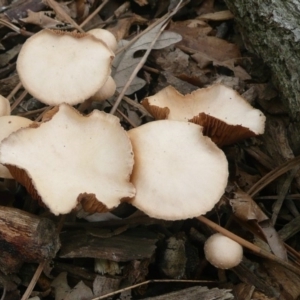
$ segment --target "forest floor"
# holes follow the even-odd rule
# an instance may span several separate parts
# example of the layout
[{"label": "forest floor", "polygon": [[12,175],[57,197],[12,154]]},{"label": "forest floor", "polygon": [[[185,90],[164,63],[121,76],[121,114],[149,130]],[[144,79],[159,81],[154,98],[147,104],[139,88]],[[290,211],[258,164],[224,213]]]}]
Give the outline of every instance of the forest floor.
[{"label": "forest floor", "polygon": [[[184,1],[124,0],[59,2],[52,0],[1,0],[0,34],[0,94],[10,101],[11,115],[24,117],[36,122],[50,122],[52,105],[46,105],[23,89],[16,68],[18,55],[23,45],[30,37],[44,29],[74,30],[84,32],[94,28],[104,28],[113,33],[119,43],[111,73],[116,85],[116,93],[104,101],[89,101],[73,106],[85,116],[96,109],[115,114],[126,131],[169,116],[165,111],[157,115],[141,101],[171,86],[187,97],[170,95],[173,101],[193,101],[193,91],[211,86],[217,87],[216,97],[222,98],[225,92],[217,90],[224,85],[235,91],[252,106],[266,116],[264,133],[257,135],[247,127],[233,126],[235,118],[247,119],[248,115],[230,102],[226,112],[231,118],[228,129],[225,121],[201,120],[204,130],[226,155],[229,171],[227,186],[221,200],[206,215],[193,218],[175,217],[173,221],[163,203],[156,206],[158,218],[150,217],[126,201],[111,211],[102,213],[91,209],[87,212],[82,201],[71,213],[55,216],[44,204],[38,188],[31,190],[25,179],[12,173],[16,179],[0,179],[0,284],[0,300],[34,299],[77,300],[86,299],[235,299],[300,299],[300,274],[299,233],[300,229],[299,158],[295,157],[288,142],[289,115],[280,100],[280,94],[272,84],[269,68],[261,59],[248,52],[231,13],[222,0]],[[244,251],[241,263],[230,269],[218,269],[206,260],[203,249],[205,241],[217,231],[241,244]],[[169,206],[180,212],[182,204],[173,203]],[[63,186],[69,180],[60,169]],[[224,139],[219,130],[231,132]],[[217,189],[219,182],[211,182],[212,189]],[[191,105],[190,110],[197,106],[196,100]],[[191,163],[180,168],[191,169]],[[204,176],[209,176],[210,168],[206,169]],[[228,254],[226,246],[220,251]],[[60,189],[52,185],[51,190]],[[170,178],[176,176],[170,171]],[[163,185],[168,185],[166,177]],[[185,205],[191,205],[187,199]],[[93,155],[87,159],[95,159]]]}]

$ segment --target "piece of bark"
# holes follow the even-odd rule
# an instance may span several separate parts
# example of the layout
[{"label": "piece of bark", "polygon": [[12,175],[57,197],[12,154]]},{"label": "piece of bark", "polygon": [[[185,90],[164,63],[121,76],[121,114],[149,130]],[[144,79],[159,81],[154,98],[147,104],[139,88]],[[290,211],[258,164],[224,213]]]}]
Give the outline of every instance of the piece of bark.
[{"label": "piece of bark", "polygon": [[245,0],[225,0],[228,7],[235,17],[235,20],[243,37],[244,42],[247,49],[261,57],[269,66],[272,71],[273,82],[281,93],[283,101],[288,110],[292,120],[290,127],[290,140],[294,142],[291,145],[296,155],[300,153],[300,75],[300,66],[299,62],[300,50],[299,46],[300,34],[300,21],[299,17],[300,11],[300,7],[298,1],[262,0],[255,0],[251,1]]},{"label": "piece of bark", "polygon": [[300,231],[300,216],[298,216],[288,223],[283,226],[278,232],[279,235],[283,241],[284,241],[290,238],[296,234]]},{"label": "piece of bark", "polygon": [[299,286],[300,277],[285,268],[274,262],[267,260],[263,261],[263,265],[265,269],[269,276],[268,275],[274,286],[276,283],[276,285],[280,290],[280,294],[283,299],[299,299],[300,293],[300,284]]},{"label": "piece of bark", "polygon": [[94,296],[98,297],[115,291],[118,290],[121,282],[121,278],[113,277],[100,276],[98,275],[95,279],[93,283],[93,290]]},{"label": "piece of bark", "polygon": [[0,267],[1,271],[7,274],[17,272],[23,263],[24,262],[33,262],[38,263],[54,257],[60,246],[59,238],[57,234],[55,225],[51,220],[33,215],[21,210],[9,207],[0,206],[0,247],[1,251],[0,260]]},{"label": "piece of bark", "polygon": [[195,286],[178,291],[169,293],[164,295],[153,297],[143,299],[146,300],[168,300],[179,299],[200,300],[198,299],[205,300],[209,300],[213,299],[218,300],[229,300],[234,299],[234,297],[231,293],[230,290],[214,288],[213,289],[209,289],[206,287],[199,286]]},{"label": "piece of bark", "polygon": [[117,236],[113,236],[109,238],[102,238],[89,235],[84,231],[69,232],[61,234],[62,247],[59,255],[63,258],[86,257],[107,259],[118,262],[123,261],[128,261],[136,259],[140,259],[149,258],[153,255],[156,248],[155,243],[157,242],[157,238],[150,232],[146,230],[137,230],[128,231]]},{"label": "piece of bark", "polygon": [[268,275],[265,271],[259,264],[253,262],[248,260],[244,257],[242,262],[231,270],[238,276],[241,281],[249,285],[253,286],[260,291],[262,291],[266,296],[271,297],[276,297],[276,298],[280,296],[280,290],[276,289],[272,284],[271,280]]}]

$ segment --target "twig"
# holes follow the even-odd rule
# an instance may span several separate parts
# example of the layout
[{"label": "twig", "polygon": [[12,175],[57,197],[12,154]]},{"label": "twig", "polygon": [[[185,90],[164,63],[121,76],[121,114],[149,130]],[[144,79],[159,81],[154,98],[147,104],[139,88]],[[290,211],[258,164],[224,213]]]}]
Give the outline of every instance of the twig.
[{"label": "twig", "polygon": [[4,300],[6,295],[6,291],[7,291],[5,284],[3,287],[3,291],[2,296],[0,300]]},{"label": "twig", "polygon": [[40,276],[45,266],[47,261],[46,260],[42,262],[41,262],[37,268],[35,273],[32,278],[31,281],[21,299],[22,300],[26,300],[30,297],[31,293],[33,290],[36,284],[36,283]]},{"label": "twig", "polygon": [[148,280],[131,286],[112,292],[102,296],[91,299],[92,300],[99,300],[104,299],[111,296],[136,288],[150,283],[176,283],[180,282],[185,283],[204,283],[202,284],[212,283],[216,284],[217,283],[216,281],[202,280],[184,280],[168,279],[164,279],[158,280],[154,279],[152,280]]},{"label": "twig", "polygon": [[19,116],[24,117],[26,117],[34,115],[38,113],[40,113],[44,112],[44,110],[48,107],[43,107],[41,108],[29,111],[23,112],[25,113],[20,113]]},{"label": "twig", "polygon": [[90,14],[79,26],[81,27],[79,28],[83,28],[92,18],[94,18],[95,15],[99,13],[104,6],[110,1],[108,0],[104,0],[98,7],[95,11]]},{"label": "twig", "polygon": [[183,7],[188,3],[189,3],[189,0],[182,3],[182,1],[180,1],[176,8],[171,12],[166,13],[165,15],[158,19],[153,23],[150,25],[143,31],[137,35],[127,44],[123,47],[118,49],[115,53],[115,55],[116,55],[123,51],[127,49],[134,43],[142,36],[148,32],[159,24],[163,23],[170,19],[177,11]]},{"label": "twig", "polygon": [[203,223],[207,225],[216,231],[217,231],[240,244],[242,246],[246,248],[263,257],[276,262],[281,265],[287,269],[300,276],[300,269],[295,267],[289,263],[281,259],[269,252],[257,246],[238,236],[224,228],[215,223],[203,216],[199,216],[197,219]]},{"label": "twig", "polygon": [[152,117],[149,113],[140,103],[136,102],[128,97],[127,96],[123,96],[123,100],[136,109],[140,111],[143,115],[144,116]]},{"label": "twig", "polygon": [[252,197],[256,194],[266,186],[278,177],[285,173],[294,168],[300,164],[300,156],[297,156],[289,161],[274,169],[267,174],[263,177],[257,182],[246,192]]},{"label": "twig", "polygon": [[135,77],[146,61],[152,49],[152,48],[167,25],[167,23],[164,25],[163,25],[149,46],[149,47],[136,67],[129,78],[126,84],[123,88],[115,102],[110,112],[112,114],[114,114],[116,111],[126,91]]},{"label": "twig", "polygon": [[290,173],[290,174],[287,175],[287,177],[282,185],[281,187],[280,185],[280,190],[278,196],[278,197],[273,208],[273,212],[271,220],[273,226],[275,225],[278,215],[289,189],[292,181],[293,181],[294,178],[299,169],[299,167],[295,167],[297,168],[292,169]]},{"label": "twig", "polygon": [[117,109],[117,114],[118,112],[121,116],[122,117],[134,128],[135,128],[138,126],[128,118],[125,114],[120,111],[122,110]]},{"label": "twig", "polygon": [[22,86],[22,84],[23,83],[19,82],[7,97],[8,100],[12,100],[11,99],[18,91]]},{"label": "twig", "polygon": [[45,107],[44,111],[34,120],[37,122],[39,122],[42,118],[44,114],[53,108],[53,106],[47,106],[49,107]]},{"label": "twig", "polygon": [[16,100],[11,107],[11,111],[13,111],[23,100],[27,94],[27,92],[25,89],[22,93]]}]

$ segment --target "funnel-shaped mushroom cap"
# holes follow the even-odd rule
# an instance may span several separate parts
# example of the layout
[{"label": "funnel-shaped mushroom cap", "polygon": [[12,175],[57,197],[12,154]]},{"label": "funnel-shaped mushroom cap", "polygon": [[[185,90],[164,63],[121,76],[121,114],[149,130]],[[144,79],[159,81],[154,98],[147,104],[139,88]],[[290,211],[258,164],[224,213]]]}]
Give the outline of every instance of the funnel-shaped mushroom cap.
[{"label": "funnel-shaped mushroom cap", "polygon": [[183,121],[189,121],[200,125],[204,127],[204,134],[211,137],[213,141],[220,146],[230,144],[239,140],[264,133],[265,118],[264,114],[259,110],[255,109],[233,89],[220,84],[216,84],[207,88],[199,89],[190,94],[184,95],[180,94],[174,87],[169,86],[154,95],[144,99],[142,103],[149,112],[157,119],[165,119]]},{"label": "funnel-shaped mushroom cap", "polygon": [[176,220],[195,217],[210,211],[219,200],[224,192],[227,183],[228,171],[228,165],[224,153],[207,137],[203,136],[201,126],[192,123],[166,120],[148,123],[129,131],[129,135],[132,142],[135,156],[135,162],[132,177],[132,181],[136,188],[136,194],[131,203],[151,217],[169,220]]},{"label": "funnel-shaped mushroom cap", "polygon": [[[1,127],[0,134],[0,142],[6,138],[12,133],[18,130],[23,127],[27,127],[34,122],[29,119],[17,116],[4,116],[0,117],[0,129]],[[6,167],[1,164],[0,165],[0,178],[7,178],[9,179],[13,178],[9,171]]]},{"label": "funnel-shaped mushroom cap", "polygon": [[10,115],[11,111],[9,100],[1,95],[0,96],[0,117],[3,116]]},{"label": "funnel-shaped mushroom cap", "polygon": [[84,101],[96,93],[104,84],[110,74],[111,61],[114,55],[108,47],[103,42],[89,34],[70,33],[45,29],[32,36],[24,44],[17,59],[17,69],[21,82],[28,92],[45,104],[52,105],[57,105],[66,102],[69,104],[74,105]]},{"label": "funnel-shaped mushroom cap", "polygon": [[[134,196],[135,189],[129,180],[133,165],[133,156],[131,144],[126,132],[121,126],[117,117],[95,110],[90,115],[85,117],[81,115],[74,109],[66,104],[62,104],[57,112],[50,121],[43,123],[38,128],[25,128],[9,136],[0,146],[0,162],[6,165],[17,180],[23,184],[33,196],[39,196],[45,205],[55,214],[69,213],[77,204],[77,199],[86,198],[96,199],[109,209],[117,206],[121,198]],[[27,178],[22,173],[26,172]]]}]

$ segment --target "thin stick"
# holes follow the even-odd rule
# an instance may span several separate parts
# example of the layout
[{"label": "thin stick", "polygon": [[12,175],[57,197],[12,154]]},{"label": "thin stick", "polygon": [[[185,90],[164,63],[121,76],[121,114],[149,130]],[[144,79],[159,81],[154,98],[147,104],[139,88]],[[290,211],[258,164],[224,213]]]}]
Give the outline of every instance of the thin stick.
[{"label": "thin stick", "polygon": [[93,12],[79,25],[81,27],[79,28],[83,28],[92,18],[94,18],[95,15],[99,13],[104,6],[109,2],[109,0],[105,0],[100,4],[102,5],[99,5],[97,9]]},{"label": "thin stick", "polygon": [[46,264],[46,260],[42,262],[41,262],[37,268],[35,273],[31,280],[31,281],[21,299],[22,300],[26,300],[30,297],[31,293],[33,290],[36,284],[36,283],[40,276]]},{"label": "thin stick", "polygon": [[299,169],[297,166],[296,168],[292,169],[285,180],[281,187],[279,192],[278,197],[275,203],[274,203],[272,216],[271,221],[272,225],[274,226],[276,223],[277,218],[287,194],[290,188],[291,183]]},{"label": "thin stick", "polygon": [[13,111],[23,100],[27,94],[27,92],[25,89],[22,93],[13,104],[11,107],[11,111]]},{"label": "thin stick", "polygon": [[22,86],[22,84],[23,83],[19,82],[7,97],[8,100],[12,100],[11,99],[18,91]]},{"label": "thin stick", "polygon": [[176,283],[180,282],[185,283],[204,283],[202,284],[212,283],[216,284],[217,283],[216,281],[202,280],[175,280],[169,279],[163,280],[165,279],[159,280],[153,279],[155,280],[148,280],[131,286],[115,291],[102,296],[91,299],[92,300],[100,300],[120,293],[123,292],[151,283],[172,283],[176,282]]},{"label": "thin stick", "polygon": [[151,43],[149,47],[140,61],[132,73],[128,80],[126,84],[123,88],[115,102],[110,112],[112,114],[114,114],[116,111],[126,91],[135,77],[146,61],[152,49],[152,48],[167,25],[167,23],[164,25],[163,25]]},{"label": "thin stick", "polygon": [[45,107],[44,111],[34,120],[37,122],[39,122],[42,118],[44,114],[53,108],[53,106],[47,106],[49,107]]},{"label": "thin stick", "polygon": [[115,53],[115,55],[116,55],[123,51],[127,49],[142,36],[148,32],[159,24],[166,22],[169,19],[179,10],[191,1],[188,0],[182,3],[181,2],[183,1],[180,1],[176,8],[171,12],[166,13],[165,15],[158,19],[144,30],[133,38],[130,42],[123,47],[118,49]]},{"label": "thin stick", "polygon": [[128,118],[125,114],[120,111],[122,110],[117,109],[117,114],[118,112],[121,116],[122,117],[134,128],[135,128],[138,126]]},{"label": "thin stick", "polygon": [[281,259],[269,252],[257,246],[238,236],[222,227],[203,216],[199,216],[197,219],[203,223],[207,225],[216,231],[220,232],[221,233],[231,239],[235,241],[244,247],[261,256],[268,259],[276,262],[292,272],[300,276],[300,269],[295,267],[289,263]]},{"label": "thin stick", "polygon": [[7,291],[5,284],[3,287],[3,291],[2,296],[0,300],[4,300],[6,295],[6,291]]},{"label": "thin stick", "polygon": [[32,115],[36,115],[35,114],[43,112],[46,108],[47,107],[43,107],[41,108],[29,111],[27,111],[23,113],[19,114],[19,116],[23,117],[27,117]]},{"label": "thin stick", "polygon": [[267,174],[263,177],[250,188],[247,192],[252,198],[255,194],[256,194],[267,185],[281,175],[292,169],[300,164],[300,156],[297,156],[289,161],[274,169]]}]

